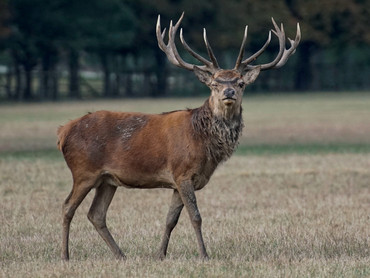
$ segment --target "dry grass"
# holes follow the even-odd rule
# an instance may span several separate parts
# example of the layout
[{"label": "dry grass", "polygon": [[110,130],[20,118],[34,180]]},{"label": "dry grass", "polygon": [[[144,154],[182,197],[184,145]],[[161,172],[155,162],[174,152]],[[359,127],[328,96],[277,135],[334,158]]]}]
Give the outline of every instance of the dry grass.
[{"label": "dry grass", "polygon": [[246,124],[246,131],[243,143],[251,145],[257,144],[275,144],[316,143],[320,144],[327,143],[370,143],[370,126],[369,122],[370,116],[370,94],[360,94],[316,95],[309,94],[305,95],[295,95],[284,97],[265,97],[247,98],[244,105],[245,111],[244,115]]},{"label": "dry grass", "polygon": [[[71,189],[71,176],[61,156],[49,156],[41,152],[31,155],[16,155],[8,151],[55,148],[55,131],[57,126],[88,111],[103,109],[156,112],[200,105],[204,100],[159,100],[155,105],[149,100],[132,100],[128,101],[21,105],[0,108],[0,277],[370,277],[370,271],[370,205],[370,153],[356,153],[286,154],[235,156],[219,168],[207,186],[196,195],[203,218],[204,236],[211,260],[206,262],[199,261],[195,235],[185,210],[170,240],[168,259],[160,262],[153,257],[159,246],[171,194],[170,190],[138,190],[118,189],[108,213],[108,225],[128,259],[124,262],[116,261],[108,248],[86,217],[93,193],[89,195],[77,211],[71,229],[71,262],[63,263],[60,259],[61,223],[61,205]],[[370,95],[343,95],[334,101],[328,96],[311,96],[276,98],[247,98],[245,103],[246,130],[242,144],[287,144],[319,142],[370,144],[370,128],[367,123],[370,116]]]},{"label": "dry grass", "polygon": [[[370,113],[370,94],[353,93],[340,95],[322,94],[292,95],[271,97],[245,97],[244,102],[244,115],[246,127],[241,143],[245,145],[268,144],[296,144],[315,143],[322,144],[335,143],[370,144],[370,127],[369,123]],[[204,98],[197,99],[164,99],[154,101],[150,99],[76,102],[30,104],[26,105],[22,104],[7,106],[0,106],[0,152],[9,151],[35,149],[46,149],[55,148],[56,135],[56,128],[71,119],[81,116],[86,113],[103,109],[121,111],[140,111],[150,113],[156,113],[187,108],[194,108],[203,104]]]},{"label": "dry grass", "polygon": [[71,263],[65,264],[59,260],[61,231],[60,206],[70,189],[71,177],[62,160],[29,159],[19,160],[6,159],[0,162],[1,188],[0,276],[7,277],[123,277],[171,277],[188,276],[236,277],[247,276],[260,277],[303,276],[326,277],[365,277],[370,275],[369,229],[370,201],[370,155],[352,154],[299,156],[295,155],[235,157],[220,167],[208,186],[197,194],[203,220],[204,236],[211,258],[208,262],[197,261],[198,252],[194,232],[184,210],[170,242],[168,259],[162,262],[155,260],[153,256],[158,249],[171,193],[169,190],[135,190],[119,189],[108,213],[108,225],[129,259],[125,262],[117,262],[106,245],[85,217],[93,195],[89,195],[77,212],[72,225],[71,240]]}]

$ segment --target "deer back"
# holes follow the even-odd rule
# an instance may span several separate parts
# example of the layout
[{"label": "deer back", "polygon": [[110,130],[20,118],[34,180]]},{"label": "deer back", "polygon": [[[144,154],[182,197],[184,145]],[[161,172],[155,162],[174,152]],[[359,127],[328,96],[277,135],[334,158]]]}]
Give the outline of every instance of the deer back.
[{"label": "deer back", "polygon": [[199,135],[195,130],[192,123],[193,110],[179,111],[154,115],[138,113],[125,113],[102,111],[88,114],[78,119],[71,121],[58,129],[58,147],[62,152],[74,178],[83,178],[87,175],[102,175],[108,173],[116,178],[123,185],[134,187],[173,187],[175,180],[187,174],[201,173],[204,169],[207,159],[205,146]]}]

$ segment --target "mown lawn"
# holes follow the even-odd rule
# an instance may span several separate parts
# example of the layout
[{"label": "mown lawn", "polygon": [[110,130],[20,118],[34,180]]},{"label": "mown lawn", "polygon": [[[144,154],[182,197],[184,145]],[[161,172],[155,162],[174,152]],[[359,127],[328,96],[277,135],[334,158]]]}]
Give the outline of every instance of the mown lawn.
[{"label": "mown lawn", "polygon": [[128,258],[125,262],[116,261],[108,248],[86,217],[93,195],[89,195],[77,211],[71,228],[71,262],[63,263],[60,259],[61,224],[61,205],[71,189],[71,177],[61,155],[55,148],[55,132],[58,125],[87,112],[102,109],[132,111],[159,112],[201,105],[204,99],[133,100],[0,106],[0,277],[370,277],[369,223],[370,207],[370,94],[353,94],[329,95],[310,94],[301,96],[245,97],[244,104],[245,131],[236,155],[219,167],[208,185],[196,194],[203,219],[203,233],[211,259],[206,262],[199,261],[195,235],[185,210],[170,240],[168,259],[161,261],[155,260],[154,255],[159,247],[171,194],[170,189],[132,190],[119,188],[108,212],[107,222],[114,236]]}]

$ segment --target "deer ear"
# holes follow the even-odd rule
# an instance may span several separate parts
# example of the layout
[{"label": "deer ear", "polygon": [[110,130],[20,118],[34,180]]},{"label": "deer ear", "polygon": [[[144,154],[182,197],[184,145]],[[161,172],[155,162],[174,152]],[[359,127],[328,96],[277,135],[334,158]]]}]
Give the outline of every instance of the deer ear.
[{"label": "deer ear", "polygon": [[212,74],[208,72],[203,70],[196,66],[195,67],[194,65],[193,70],[195,74],[201,82],[207,85],[209,85],[211,83],[212,79]]},{"label": "deer ear", "polygon": [[246,72],[243,76],[243,80],[245,83],[246,84],[250,84],[254,82],[258,76],[260,72],[261,67],[257,67],[253,69]]}]

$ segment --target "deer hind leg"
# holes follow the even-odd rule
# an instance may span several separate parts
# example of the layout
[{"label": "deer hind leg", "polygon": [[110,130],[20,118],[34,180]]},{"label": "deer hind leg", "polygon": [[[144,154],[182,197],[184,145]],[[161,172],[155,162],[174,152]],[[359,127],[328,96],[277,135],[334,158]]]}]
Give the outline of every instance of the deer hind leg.
[{"label": "deer hind leg", "polygon": [[191,182],[182,182],[179,187],[179,192],[182,200],[188,212],[190,219],[195,231],[200,251],[200,255],[202,259],[209,259],[205,246],[201,230],[202,220],[199,210],[197,206],[196,198],[193,185]]},{"label": "deer hind leg", "polygon": [[92,223],[96,229],[99,234],[107,244],[117,259],[124,259],[125,256],[116,243],[106,225],[106,214],[113,197],[116,191],[117,187],[108,184],[102,183],[96,190],[95,196],[89,211],[88,214],[88,218]]},{"label": "deer hind leg", "polygon": [[174,190],[172,197],[171,204],[167,215],[165,233],[164,233],[160,249],[158,255],[159,259],[163,260],[165,258],[170,237],[172,231],[175,227],[177,223],[182,210],[184,206],[179,193],[177,190]]},{"label": "deer hind leg", "polygon": [[62,208],[63,224],[62,248],[61,256],[63,260],[69,260],[69,240],[70,224],[72,220],[76,210],[86,196],[90,191],[93,186],[93,183],[89,184],[90,183],[82,183],[80,184],[74,183],[72,190],[67,198],[64,203]]}]

